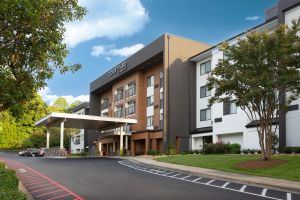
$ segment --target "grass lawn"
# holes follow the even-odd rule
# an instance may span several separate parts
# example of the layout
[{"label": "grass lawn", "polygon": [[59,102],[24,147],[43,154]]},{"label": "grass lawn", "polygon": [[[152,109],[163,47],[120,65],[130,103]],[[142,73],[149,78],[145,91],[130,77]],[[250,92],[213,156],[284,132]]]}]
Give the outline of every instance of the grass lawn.
[{"label": "grass lawn", "polygon": [[223,155],[211,155],[191,154],[186,155],[180,155],[161,157],[156,158],[157,161],[165,162],[169,163],[185,165],[219,170],[238,173],[253,175],[270,177],[284,179],[298,181],[300,181],[300,156],[294,155],[296,156],[290,155],[279,155],[273,156],[273,159],[278,159],[287,160],[288,162],[282,165],[265,168],[255,169],[248,169],[238,168],[235,166],[236,164],[244,161],[251,160],[260,159],[260,155],[235,155],[231,154]]}]

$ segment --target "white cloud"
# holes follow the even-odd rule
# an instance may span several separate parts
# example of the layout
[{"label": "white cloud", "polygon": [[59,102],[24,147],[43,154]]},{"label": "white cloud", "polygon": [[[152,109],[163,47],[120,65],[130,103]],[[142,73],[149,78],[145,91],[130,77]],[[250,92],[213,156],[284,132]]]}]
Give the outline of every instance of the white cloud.
[{"label": "white cloud", "polygon": [[[49,105],[53,105],[53,104],[57,98],[61,97],[60,96],[53,94],[49,87],[45,87],[38,92],[41,96],[44,101]],[[64,97],[66,99],[69,105],[78,100],[82,102],[88,102],[89,100],[89,95],[80,95],[75,97],[71,95],[64,95],[66,96],[61,96]]]},{"label": "white cloud", "polygon": [[261,18],[260,16],[249,16],[245,18],[247,21],[255,21]]},{"label": "white cloud", "polygon": [[112,39],[124,36],[130,36],[142,30],[145,25],[149,20],[148,14],[146,10],[143,6],[140,0],[106,0],[102,1],[96,0],[79,0],[79,4],[87,8],[88,12],[86,16],[80,21],[70,23],[66,24],[65,41],[69,47],[74,47],[78,44],[82,42],[90,40],[98,37],[103,38],[107,38]]},{"label": "white cloud", "polygon": [[144,45],[139,43],[140,44],[136,44],[126,47],[118,48],[114,48],[115,45],[100,45],[92,47],[92,50],[91,55],[96,57],[100,57],[101,55],[105,55],[105,59],[109,61],[111,60],[111,56],[127,57],[135,53],[144,47]]},{"label": "white cloud", "polygon": [[128,47],[124,47],[119,49],[111,49],[109,52],[110,55],[123,57],[127,57],[133,54],[143,48],[145,46],[142,44],[136,44]]}]

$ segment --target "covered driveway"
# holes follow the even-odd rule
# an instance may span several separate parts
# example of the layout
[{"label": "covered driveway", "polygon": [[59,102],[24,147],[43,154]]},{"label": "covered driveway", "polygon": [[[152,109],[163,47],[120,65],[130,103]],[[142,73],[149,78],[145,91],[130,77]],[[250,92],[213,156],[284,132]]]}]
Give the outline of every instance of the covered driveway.
[{"label": "covered driveway", "polygon": [[[60,127],[60,149],[64,149],[64,128],[71,128],[91,130],[99,131],[99,135],[103,131],[115,129],[120,137],[120,149],[123,149],[123,137],[125,133],[124,128],[125,125],[132,125],[137,123],[137,119],[121,118],[105,117],[89,115],[84,115],[64,113],[57,113],[53,112],[39,120],[39,121],[34,124],[37,126],[42,126],[46,127],[47,131],[46,147],[49,148],[50,134],[50,127]],[[101,149],[101,144],[100,147]]]}]

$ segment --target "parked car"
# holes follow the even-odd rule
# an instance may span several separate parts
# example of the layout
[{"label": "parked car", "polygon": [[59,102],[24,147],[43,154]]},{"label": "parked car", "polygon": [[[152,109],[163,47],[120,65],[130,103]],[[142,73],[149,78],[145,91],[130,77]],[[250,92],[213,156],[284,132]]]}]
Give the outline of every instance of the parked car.
[{"label": "parked car", "polygon": [[25,151],[24,156],[33,156],[31,157],[39,156],[39,149],[31,148],[27,148]]},{"label": "parked car", "polygon": [[25,150],[23,150],[19,152],[18,155],[20,156],[24,156],[25,154]]},{"label": "parked car", "polygon": [[40,148],[38,153],[38,157],[39,156],[43,157],[45,154],[45,149],[48,149],[46,148]]}]

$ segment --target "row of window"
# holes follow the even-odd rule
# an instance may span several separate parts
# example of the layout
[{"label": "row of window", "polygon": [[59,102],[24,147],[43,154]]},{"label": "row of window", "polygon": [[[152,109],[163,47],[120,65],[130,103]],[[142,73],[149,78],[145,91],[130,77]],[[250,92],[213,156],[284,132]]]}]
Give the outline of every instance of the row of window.
[{"label": "row of window", "polygon": [[124,115],[124,113],[126,117],[127,116],[135,114],[135,102],[134,100],[129,102],[128,101],[128,105],[125,109],[125,114],[124,112],[123,105],[117,106],[115,110],[114,116],[120,118],[122,118]]},{"label": "row of window", "polygon": [[[155,124],[153,122],[154,120],[154,116],[148,116],[147,119],[147,127],[151,127]],[[163,115],[161,112],[160,116],[159,127],[162,128],[163,128]]]},{"label": "row of window", "polygon": [[[236,104],[232,101],[228,102],[223,103],[223,115],[225,115],[236,114],[237,112],[237,108]],[[207,108],[205,109],[201,109],[200,112],[200,121],[204,121],[211,120],[211,108]]]}]

